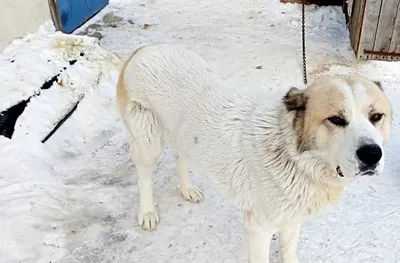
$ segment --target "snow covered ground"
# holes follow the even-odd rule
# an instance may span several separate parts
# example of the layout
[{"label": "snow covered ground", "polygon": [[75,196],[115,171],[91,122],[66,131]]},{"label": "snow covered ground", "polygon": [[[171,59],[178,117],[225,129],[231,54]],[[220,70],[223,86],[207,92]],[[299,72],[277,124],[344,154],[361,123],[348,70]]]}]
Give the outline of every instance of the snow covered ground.
[{"label": "snow covered ground", "polygon": [[[161,158],[155,173],[155,194],[161,221],[155,232],[144,232],[137,226],[138,194],[136,171],[130,159],[124,131],[115,111],[114,90],[120,61],[112,52],[124,59],[137,47],[153,43],[180,43],[200,54],[221,72],[221,76],[243,88],[262,87],[267,90],[285,89],[293,85],[302,86],[300,5],[280,4],[278,0],[163,1],[113,0],[111,4],[79,30],[76,34],[94,36],[101,40],[84,36],[68,36],[55,32],[47,23],[38,32],[13,42],[0,57],[0,81],[2,85],[0,100],[0,110],[4,110],[20,99],[34,95],[17,123],[13,141],[0,136],[0,263],[27,262],[52,263],[145,262],[241,262],[243,257],[242,218],[231,202],[223,198],[202,175],[194,173],[194,180],[204,191],[206,199],[201,205],[184,202],[175,188],[177,181],[176,170],[169,149]],[[398,159],[400,140],[396,138],[399,131],[399,105],[395,103],[400,99],[400,63],[355,61],[340,8],[308,6],[307,11],[307,39],[309,78],[322,74],[351,73],[356,72],[381,81],[393,104],[394,111],[392,140],[387,148],[386,176],[360,179],[350,186],[337,206],[330,208],[320,217],[307,222],[303,227],[299,249],[299,255],[303,262],[400,262],[400,165]],[[79,101],[78,108],[57,132],[43,145],[40,141],[54,126],[55,122]],[[51,88],[43,90],[38,89],[48,78],[60,73],[58,80]],[[280,262],[278,254],[273,250],[271,262]]]}]

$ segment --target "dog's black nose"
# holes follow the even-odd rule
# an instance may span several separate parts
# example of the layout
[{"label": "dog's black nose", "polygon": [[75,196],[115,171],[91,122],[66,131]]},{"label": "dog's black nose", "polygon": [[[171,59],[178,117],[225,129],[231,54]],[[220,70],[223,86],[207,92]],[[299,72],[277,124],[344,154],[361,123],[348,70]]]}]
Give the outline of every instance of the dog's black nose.
[{"label": "dog's black nose", "polygon": [[368,166],[372,166],[377,164],[380,160],[382,156],[382,151],[380,146],[376,144],[368,144],[361,146],[356,152],[356,153],[360,161],[364,164]]}]

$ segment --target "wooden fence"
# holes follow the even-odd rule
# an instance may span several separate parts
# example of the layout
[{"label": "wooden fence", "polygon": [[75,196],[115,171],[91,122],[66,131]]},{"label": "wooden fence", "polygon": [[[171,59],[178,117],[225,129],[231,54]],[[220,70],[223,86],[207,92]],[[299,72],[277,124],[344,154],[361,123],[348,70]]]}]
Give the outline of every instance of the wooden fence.
[{"label": "wooden fence", "polygon": [[365,59],[384,60],[391,61],[400,60],[400,0],[347,0],[348,9],[347,16],[348,16],[350,37],[352,46],[358,59]]}]

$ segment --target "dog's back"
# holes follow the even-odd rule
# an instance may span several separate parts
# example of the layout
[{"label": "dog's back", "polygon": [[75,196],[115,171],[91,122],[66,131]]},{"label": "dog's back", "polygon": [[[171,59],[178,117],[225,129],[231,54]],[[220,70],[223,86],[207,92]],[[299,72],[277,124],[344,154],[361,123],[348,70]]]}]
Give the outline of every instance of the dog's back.
[{"label": "dog's back", "polygon": [[[194,138],[199,134],[206,135],[210,144],[215,136],[211,136],[214,129],[218,133],[229,115],[229,111],[233,111],[234,117],[238,117],[235,112],[237,108],[228,109],[231,102],[231,88],[221,85],[222,81],[197,54],[179,46],[171,45],[152,45],[137,50],[124,66],[120,77],[117,96],[122,113],[127,112],[132,113],[132,107],[140,107],[151,111],[162,127],[164,134],[177,150],[182,146],[186,149],[197,142]],[[191,137],[190,142],[178,141],[174,140],[181,134]],[[240,113],[246,115],[245,109]]]},{"label": "dog's back", "polygon": [[[218,96],[214,87],[216,78],[213,73],[202,59],[196,54],[188,50],[172,45],[155,45],[144,47],[137,50],[125,66],[124,70],[120,78],[120,89],[125,89],[126,97],[130,102],[134,101],[139,103],[144,107],[153,111],[162,121],[168,127],[164,127],[168,130],[174,129],[180,119],[191,117],[187,110],[194,107],[194,105],[202,107],[201,102],[207,100],[207,108],[213,107],[208,101],[219,101],[217,100],[208,100],[207,97],[212,96]],[[175,107],[170,107],[171,103]]]}]

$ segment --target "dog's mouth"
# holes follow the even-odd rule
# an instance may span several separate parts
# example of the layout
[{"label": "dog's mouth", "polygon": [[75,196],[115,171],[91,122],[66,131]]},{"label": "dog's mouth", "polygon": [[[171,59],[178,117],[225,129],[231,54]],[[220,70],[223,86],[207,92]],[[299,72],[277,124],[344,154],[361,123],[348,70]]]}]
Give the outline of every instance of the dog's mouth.
[{"label": "dog's mouth", "polygon": [[337,174],[341,177],[344,177],[344,175],[340,167],[341,166],[337,166],[336,170]]},{"label": "dog's mouth", "polygon": [[358,174],[361,176],[374,176],[378,174],[379,173],[375,170],[373,169],[369,169],[367,170],[362,171]]},{"label": "dog's mouth", "polygon": [[370,171],[366,171],[362,173],[361,172],[361,176],[373,176],[377,174],[376,171],[372,170],[368,170]]},{"label": "dog's mouth", "polygon": [[366,167],[364,166],[360,167],[360,171],[359,175],[362,176],[373,176],[378,174],[377,169],[376,171],[377,165],[372,165],[374,166]]},{"label": "dog's mouth", "polygon": [[[378,172],[374,169],[364,169],[360,171],[361,172],[356,173],[355,177],[362,176],[373,176],[378,174]],[[341,177],[344,177],[344,175],[340,166],[337,166],[336,170],[337,174]]]}]

